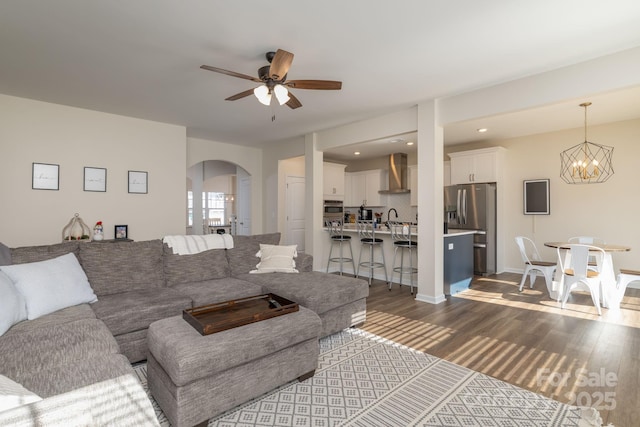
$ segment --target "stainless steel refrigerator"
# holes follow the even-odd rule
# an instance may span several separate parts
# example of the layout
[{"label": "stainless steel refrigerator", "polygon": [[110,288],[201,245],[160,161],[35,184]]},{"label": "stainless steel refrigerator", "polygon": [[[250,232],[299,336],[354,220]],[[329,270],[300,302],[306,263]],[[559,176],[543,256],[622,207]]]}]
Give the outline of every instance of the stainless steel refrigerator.
[{"label": "stainless steel refrigerator", "polygon": [[444,198],[445,220],[448,229],[476,230],[477,232],[474,236],[474,273],[480,275],[495,274],[496,268],[496,183],[485,183],[481,184],[463,184],[444,187]]}]

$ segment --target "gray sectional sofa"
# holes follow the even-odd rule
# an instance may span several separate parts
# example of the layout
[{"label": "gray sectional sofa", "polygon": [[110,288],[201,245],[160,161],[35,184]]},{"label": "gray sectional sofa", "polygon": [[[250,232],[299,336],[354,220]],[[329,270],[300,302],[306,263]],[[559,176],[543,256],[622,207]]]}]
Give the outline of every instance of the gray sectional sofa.
[{"label": "gray sectional sofa", "polygon": [[[234,236],[234,249],[214,249],[190,255],[177,255],[161,240],[134,242],[66,242],[52,245],[13,248],[0,254],[0,265],[36,262],[55,258],[70,253],[76,256],[98,300],[94,303],[71,306],[32,320],[26,320],[16,324],[0,337],[0,373],[45,399],[0,413],[0,424],[35,425],[38,421],[49,420],[43,424],[82,425],[88,416],[95,425],[156,424],[152,409],[141,388],[135,384],[132,363],[147,359],[147,330],[153,322],[180,315],[183,309],[271,292],[297,302],[318,315],[321,325],[320,337],[363,322],[366,314],[367,281],[312,271],[312,256],[300,253],[296,259],[297,273],[249,274],[259,260],[255,256],[262,244],[278,245],[280,233],[255,236]],[[105,390],[112,390],[113,396],[105,399]]]}]

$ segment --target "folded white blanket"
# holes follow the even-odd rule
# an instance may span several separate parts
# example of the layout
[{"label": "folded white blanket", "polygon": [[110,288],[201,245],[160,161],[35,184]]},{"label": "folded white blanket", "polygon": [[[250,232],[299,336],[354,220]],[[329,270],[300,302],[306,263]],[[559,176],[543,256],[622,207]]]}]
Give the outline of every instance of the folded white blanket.
[{"label": "folded white blanket", "polygon": [[163,242],[173,249],[174,254],[184,255],[187,254],[194,254],[213,249],[232,249],[234,245],[232,236],[228,234],[209,234],[205,235],[181,235],[165,236]]}]

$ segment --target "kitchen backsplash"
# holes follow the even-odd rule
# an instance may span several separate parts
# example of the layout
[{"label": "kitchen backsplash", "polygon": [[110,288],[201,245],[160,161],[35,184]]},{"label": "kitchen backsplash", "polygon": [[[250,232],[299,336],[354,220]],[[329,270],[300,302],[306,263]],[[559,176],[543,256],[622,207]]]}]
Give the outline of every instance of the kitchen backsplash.
[{"label": "kitchen backsplash", "polygon": [[[394,208],[398,211],[398,221],[416,222],[417,206],[410,206],[410,193],[403,193],[399,194],[390,194],[382,196],[382,201],[385,202],[385,206],[381,207],[367,207],[372,209],[374,213],[383,212],[382,220],[386,222],[389,209]],[[357,215],[358,208],[345,208],[345,211]],[[391,216],[391,220],[395,220],[395,216],[392,212]]]}]

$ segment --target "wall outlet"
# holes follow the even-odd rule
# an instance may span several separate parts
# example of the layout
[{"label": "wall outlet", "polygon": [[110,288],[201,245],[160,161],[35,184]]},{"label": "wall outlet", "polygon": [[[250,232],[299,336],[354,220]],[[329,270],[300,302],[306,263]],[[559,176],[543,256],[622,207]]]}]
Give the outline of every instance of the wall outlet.
[{"label": "wall outlet", "polygon": [[453,243],[449,243],[448,246],[448,250],[452,250],[454,249],[454,245]]}]

